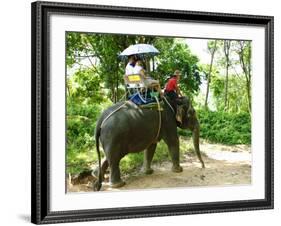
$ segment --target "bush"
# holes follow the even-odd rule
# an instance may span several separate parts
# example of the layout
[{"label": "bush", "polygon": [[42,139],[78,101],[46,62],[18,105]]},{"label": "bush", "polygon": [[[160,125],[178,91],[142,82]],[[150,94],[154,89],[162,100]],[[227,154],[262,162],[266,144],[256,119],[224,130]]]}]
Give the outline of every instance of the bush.
[{"label": "bush", "polygon": [[199,110],[197,113],[200,123],[200,137],[207,139],[212,142],[216,142],[226,144],[251,144],[251,118],[249,113],[242,112],[237,114],[224,112],[215,112],[203,110]]},{"label": "bush", "polygon": [[106,108],[111,103],[107,102],[100,104],[86,103],[74,101],[68,98],[67,107],[67,131],[66,129],[67,137],[66,143],[67,145],[67,173],[76,174],[80,173],[85,169],[89,169],[90,165],[97,161],[97,157],[95,148],[94,133],[96,125],[97,118],[98,118],[102,110]]}]

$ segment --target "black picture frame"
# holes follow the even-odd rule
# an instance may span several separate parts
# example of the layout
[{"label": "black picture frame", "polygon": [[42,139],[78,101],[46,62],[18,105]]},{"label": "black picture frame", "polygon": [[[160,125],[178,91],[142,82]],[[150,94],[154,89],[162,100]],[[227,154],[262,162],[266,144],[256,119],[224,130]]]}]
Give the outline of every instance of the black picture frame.
[{"label": "black picture frame", "polygon": [[[36,224],[102,220],[128,218],[162,216],[205,213],[251,210],[269,209],[273,208],[273,138],[273,67],[274,48],[273,43],[273,30],[274,18],[270,16],[244,15],[234,14],[202,12],[139,8],[134,8],[110,6],[64,3],[48,2],[33,2],[31,6],[32,14],[32,116],[32,182],[31,221]],[[49,153],[50,143],[49,132],[50,128],[49,113],[50,106],[49,97],[50,88],[49,79],[49,60],[48,27],[50,14],[58,14],[81,15],[110,17],[135,18],[150,20],[157,20],[204,23],[216,23],[228,25],[236,24],[248,26],[260,26],[265,28],[265,99],[265,199],[205,203],[164,205],[152,206],[133,207],[60,211],[56,212],[50,211],[50,190],[49,186],[50,180],[49,170],[50,158]]]}]

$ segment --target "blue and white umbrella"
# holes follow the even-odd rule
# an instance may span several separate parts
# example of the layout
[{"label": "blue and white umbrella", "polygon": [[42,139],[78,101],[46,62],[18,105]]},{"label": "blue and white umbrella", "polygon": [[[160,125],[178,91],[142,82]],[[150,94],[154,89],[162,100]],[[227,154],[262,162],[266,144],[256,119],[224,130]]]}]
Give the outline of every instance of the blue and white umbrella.
[{"label": "blue and white umbrella", "polygon": [[124,59],[131,55],[136,55],[140,57],[145,57],[147,56],[152,57],[159,54],[159,52],[154,46],[147,44],[134,44],[136,45],[132,45],[125,49],[119,56],[119,58]]}]

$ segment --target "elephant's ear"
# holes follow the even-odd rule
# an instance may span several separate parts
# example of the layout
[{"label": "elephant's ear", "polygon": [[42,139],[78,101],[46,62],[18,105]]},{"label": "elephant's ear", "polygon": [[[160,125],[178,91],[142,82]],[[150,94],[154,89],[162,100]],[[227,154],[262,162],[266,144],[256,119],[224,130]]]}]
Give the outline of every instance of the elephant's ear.
[{"label": "elephant's ear", "polygon": [[183,122],[184,113],[184,109],[183,105],[178,105],[177,108],[176,119],[181,125]]},{"label": "elephant's ear", "polygon": [[194,117],[196,113],[192,105],[191,104],[187,111],[187,117],[189,118]]}]

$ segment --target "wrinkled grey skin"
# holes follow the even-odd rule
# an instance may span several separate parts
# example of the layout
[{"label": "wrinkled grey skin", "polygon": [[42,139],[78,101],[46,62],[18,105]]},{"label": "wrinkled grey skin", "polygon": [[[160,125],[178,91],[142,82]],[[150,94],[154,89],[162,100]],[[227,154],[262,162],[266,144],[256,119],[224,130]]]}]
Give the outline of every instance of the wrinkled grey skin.
[{"label": "wrinkled grey skin", "polygon": [[[186,98],[184,98],[183,103],[180,107],[182,117],[182,121],[181,125],[177,125],[174,112],[164,100],[163,112],[161,110],[161,128],[157,140],[155,140],[159,126],[159,111],[148,109],[142,109],[130,102],[121,102],[114,105],[105,110],[97,122],[95,135],[97,151],[99,160],[99,178],[94,185],[94,190],[100,190],[104,174],[107,168],[110,167],[110,185],[113,187],[120,187],[125,184],[121,179],[120,175],[119,162],[126,154],[140,152],[144,150],[144,171],[147,175],[153,173],[151,166],[151,162],[158,142],[159,142],[162,138],[167,145],[172,162],[172,172],[183,172],[179,162],[179,138],[177,132],[177,126],[183,129],[190,129],[193,134],[194,149],[201,163],[203,168],[205,167],[199,149],[199,123],[195,111]],[[99,142],[100,141],[103,147],[106,157],[102,163],[100,159]],[[109,117],[107,119],[107,116],[123,104],[124,106]]]}]

